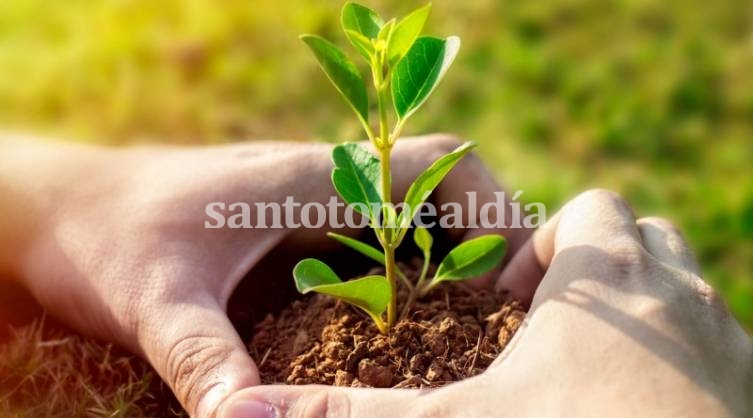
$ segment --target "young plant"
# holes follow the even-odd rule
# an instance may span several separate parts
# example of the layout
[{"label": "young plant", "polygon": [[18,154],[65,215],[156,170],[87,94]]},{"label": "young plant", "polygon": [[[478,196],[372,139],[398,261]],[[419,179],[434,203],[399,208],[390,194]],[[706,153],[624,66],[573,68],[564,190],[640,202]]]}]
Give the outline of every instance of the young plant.
[{"label": "young plant", "polygon": [[[405,315],[417,297],[424,296],[441,282],[463,280],[484,274],[499,264],[506,250],[506,242],[502,236],[486,235],[464,242],[448,253],[439,265],[434,278],[427,280],[433,240],[427,229],[416,227],[413,240],[423,253],[424,263],[415,287],[396,266],[395,252],[411,228],[413,217],[443,179],[463,157],[477,145],[470,141],[440,158],[416,178],[403,199],[403,206],[399,214],[392,200],[390,159],[391,152],[406,122],[425,102],[443,78],[458,52],[461,40],[453,35],[445,39],[420,35],[430,9],[430,4],[416,10],[399,21],[393,19],[386,22],[373,10],[355,3],[348,3],[342,8],[341,23],[347,39],[366,62],[371,72],[377,111],[377,130],[372,129],[369,116],[369,94],[361,72],[342,50],[329,41],[316,35],[302,35],[301,39],[309,46],[325,73],[355,113],[378,156],[356,143],[338,144],[332,151],[333,164],[332,183],[343,201],[368,218],[380,245],[381,249],[342,235],[330,233],[331,237],[385,266],[385,275],[370,276],[344,282],[324,263],[315,259],[305,259],[298,263],[293,272],[297,288],[302,293],[313,291],[336,297],[365,311],[373,320],[382,333],[387,333],[397,320],[397,278],[409,289],[409,297],[402,311]],[[389,101],[394,109],[394,125],[390,130]]]}]

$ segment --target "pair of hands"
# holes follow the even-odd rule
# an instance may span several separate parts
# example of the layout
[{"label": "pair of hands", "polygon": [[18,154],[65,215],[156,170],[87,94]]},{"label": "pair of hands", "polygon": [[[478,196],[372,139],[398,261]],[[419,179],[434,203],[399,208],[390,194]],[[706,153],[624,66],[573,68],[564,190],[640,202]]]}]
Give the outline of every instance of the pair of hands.
[{"label": "pair of hands", "polygon": [[[750,411],[753,388],[753,348],[748,337],[698,275],[697,267],[680,234],[663,219],[635,219],[624,201],[612,193],[597,190],[580,195],[533,235],[522,229],[450,231],[454,239],[466,239],[494,231],[508,237],[512,258],[504,269],[477,282],[506,289],[532,306],[522,328],[494,365],[485,374],[432,392],[318,387],[260,386],[257,369],[225,313],[230,295],[247,272],[272,252],[280,257],[334,244],[325,238],[326,229],[205,229],[208,202],[283,202],[288,195],[300,202],[327,202],[335,193],[330,184],[330,146],[318,144],[260,143],[196,149],[154,148],[111,149],[49,145],[6,139],[0,167],[0,188],[9,198],[0,207],[8,216],[0,222],[0,269],[21,281],[48,310],[84,333],[121,344],[148,359],[191,415],[230,417],[281,416],[497,416],[503,410],[514,416],[575,414],[580,415],[742,415]],[[393,154],[394,196],[401,196],[424,167],[458,144],[453,138],[435,136],[399,142]],[[495,200],[499,188],[475,156],[463,160],[435,193],[437,203],[466,201],[466,191],[477,191],[478,205]],[[281,271],[275,277],[289,277],[290,271]],[[264,293],[249,296],[260,301]]]}]

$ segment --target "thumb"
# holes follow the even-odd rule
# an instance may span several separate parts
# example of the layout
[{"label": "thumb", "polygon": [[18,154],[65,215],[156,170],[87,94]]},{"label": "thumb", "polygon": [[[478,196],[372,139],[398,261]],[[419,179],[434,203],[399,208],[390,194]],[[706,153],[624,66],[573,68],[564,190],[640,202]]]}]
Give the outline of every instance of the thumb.
[{"label": "thumb", "polygon": [[230,394],[240,389],[260,383],[260,377],[255,364],[249,356],[243,343],[224,312],[214,298],[209,295],[197,297],[195,302],[172,303],[159,307],[159,313],[153,316],[157,322],[144,327],[147,332],[141,336],[144,353],[164,381],[168,383],[177,398],[192,417],[215,417],[217,405]]},{"label": "thumb", "polygon": [[419,396],[424,391],[403,389],[381,389],[349,388],[316,385],[294,386],[272,385],[248,388],[234,394],[224,402],[218,411],[218,418],[300,418],[317,417],[340,418],[358,418],[404,416],[415,416],[420,403]]},{"label": "thumb", "polygon": [[[641,239],[636,224],[635,216],[627,202],[618,195],[606,190],[597,189],[584,192],[569,202],[541,228],[535,231],[531,237],[515,255],[500,276],[496,284],[497,290],[506,289],[525,304],[530,306],[549,267],[557,256],[572,248],[587,246],[609,250],[618,253],[626,254],[633,250],[642,248]],[[590,261],[595,265],[602,264],[607,260],[603,258],[595,259],[591,256]],[[579,264],[590,260],[580,259]]]}]

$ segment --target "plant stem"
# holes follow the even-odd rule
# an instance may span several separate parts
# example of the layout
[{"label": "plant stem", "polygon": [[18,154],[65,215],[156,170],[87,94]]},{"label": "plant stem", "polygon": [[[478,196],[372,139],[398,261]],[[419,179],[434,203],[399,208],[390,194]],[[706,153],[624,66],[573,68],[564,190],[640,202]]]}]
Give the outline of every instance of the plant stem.
[{"label": "plant stem", "polygon": [[420,275],[416,284],[416,288],[419,289],[422,287],[423,283],[426,278],[428,271],[428,270],[430,263],[430,253],[426,252],[424,252],[423,257],[424,255],[424,260],[422,268]]},{"label": "plant stem", "polygon": [[418,292],[418,296],[420,297],[424,297],[425,296],[439,283],[434,280],[432,280],[420,287],[416,286],[416,291]]},{"label": "plant stem", "polygon": [[[381,198],[385,207],[392,204],[391,193],[391,151],[393,143],[388,126],[387,106],[389,101],[389,82],[385,80],[385,51],[381,50],[377,55],[372,67],[372,73],[374,77],[374,84],[377,91],[377,100],[379,115],[379,137],[377,143],[380,154]],[[391,328],[396,323],[397,295],[394,228],[390,228],[388,224],[389,220],[383,210],[382,216],[381,241],[385,255],[385,275],[391,290],[391,298],[387,310],[387,328]]]},{"label": "plant stem", "polygon": [[396,322],[397,298],[397,289],[395,277],[395,266],[394,247],[390,244],[385,250],[385,262],[386,277],[391,287],[391,299],[387,311],[387,322],[390,329]]},{"label": "plant stem", "polygon": [[373,315],[369,313],[369,314],[380,332],[386,335],[388,332],[388,328],[384,322],[379,316]]},{"label": "plant stem", "polygon": [[[387,311],[387,325],[391,328],[394,324],[396,319],[397,299],[396,273],[394,240],[392,228],[386,224],[387,218],[383,213],[382,220],[383,241],[382,243],[385,254],[385,274],[391,289],[391,299]],[[391,166],[390,161],[391,155],[391,146],[383,138],[381,152],[381,184],[382,188],[381,192],[383,201],[385,205],[391,204]],[[383,106],[381,99],[378,105]]]},{"label": "plant stem", "polygon": [[401,312],[400,319],[406,318],[409,310],[417,298],[418,294],[421,290],[424,284],[427,274],[430,262],[430,252],[424,252],[424,261],[420,275],[416,283],[415,287],[409,287],[409,295],[404,307]]}]

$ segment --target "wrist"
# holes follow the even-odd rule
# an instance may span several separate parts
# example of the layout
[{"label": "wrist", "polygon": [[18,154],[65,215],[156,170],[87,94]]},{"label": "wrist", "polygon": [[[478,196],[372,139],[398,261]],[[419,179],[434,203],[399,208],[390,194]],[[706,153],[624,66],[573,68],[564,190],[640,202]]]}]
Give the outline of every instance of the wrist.
[{"label": "wrist", "polygon": [[37,140],[27,137],[0,135],[0,209],[0,280],[27,283],[27,268],[34,260],[34,251],[45,238],[53,237],[56,226],[71,209],[71,201],[87,180],[93,178],[96,173],[91,171],[93,159],[86,157],[94,152],[104,152],[99,148]]}]

